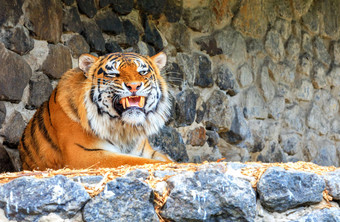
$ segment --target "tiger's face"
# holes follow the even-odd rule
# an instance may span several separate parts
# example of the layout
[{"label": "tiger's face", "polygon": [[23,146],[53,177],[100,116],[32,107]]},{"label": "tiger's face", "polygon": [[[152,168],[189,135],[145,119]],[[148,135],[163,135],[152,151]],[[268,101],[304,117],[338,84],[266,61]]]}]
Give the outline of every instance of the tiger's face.
[{"label": "tiger's face", "polygon": [[143,128],[149,134],[155,133],[165,122],[169,113],[170,106],[166,82],[160,74],[160,69],[163,68],[166,62],[166,54],[160,53],[150,58],[134,53],[114,53],[98,58],[87,54],[81,56],[79,65],[87,77],[88,86],[90,84],[87,102],[88,117],[89,121],[96,118],[96,122],[89,123],[95,125],[104,120],[108,121],[104,124],[121,122],[128,127]]}]

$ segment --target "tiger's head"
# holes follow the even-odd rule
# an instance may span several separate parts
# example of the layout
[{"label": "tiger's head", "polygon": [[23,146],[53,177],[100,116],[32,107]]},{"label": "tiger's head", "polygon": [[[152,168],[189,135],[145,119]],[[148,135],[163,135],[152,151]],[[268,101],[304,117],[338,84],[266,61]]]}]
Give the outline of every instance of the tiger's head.
[{"label": "tiger's head", "polygon": [[143,56],[135,53],[114,53],[98,58],[89,54],[82,55],[79,59],[79,68],[85,73],[86,79],[85,105],[87,112],[87,117],[90,127],[99,135],[104,135],[103,137],[110,137],[110,135],[104,136],[108,133],[113,134],[112,130],[120,130],[126,132],[123,134],[135,133],[144,134],[147,136],[157,132],[163,126],[169,115],[170,105],[167,84],[160,74],[160,70],[166,65],[166,55],[162,52],[150,57]]}]

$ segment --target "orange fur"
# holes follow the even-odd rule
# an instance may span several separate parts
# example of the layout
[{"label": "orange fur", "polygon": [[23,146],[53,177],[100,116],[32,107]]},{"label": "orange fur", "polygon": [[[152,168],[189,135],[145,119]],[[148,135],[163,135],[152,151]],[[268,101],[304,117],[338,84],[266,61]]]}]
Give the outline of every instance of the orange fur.
[{"label": "orange fur", "polygon": [[[169,103],[167,85],[158,70],[165,65],[165,54],[160,53],[150,58],[131,53],[114,53],[98,58],[87,54],[80,57],[79,68],[70,70],[65,73],[48,101],[41,106],[28,124],[20,141],[19,148],[23,169],[28,170],[36,169],[43,170],[48,168],[57,169],[65,167],[72,168],[105,167],[116,167],[122,165],[136,165],[166,161],[172,161],[166,155],[152,149],[146,137],[156,133],[166,120],[169,113]],[[142,102],[141,97],[145,97],[145,106]],[[136,84],[133,91],[129,85]],[[132,105],[124,107],[125,102]]]}]

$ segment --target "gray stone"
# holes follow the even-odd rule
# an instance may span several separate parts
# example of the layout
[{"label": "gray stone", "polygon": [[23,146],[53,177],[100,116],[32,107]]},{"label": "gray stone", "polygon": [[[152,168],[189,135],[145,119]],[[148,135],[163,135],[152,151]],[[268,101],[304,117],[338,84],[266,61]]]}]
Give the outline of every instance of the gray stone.
[{"label": "gray stone", "polygon": [[228,142],[232,144],[237,144],[246,139],[250,137],[251,135],[248,125],[245,119],[242,111],[240,107],[234,106],[234,110],[233,114],[234,114],[232,121],[230,130],[224,134],[222,132],[221,137],[223,138]]},{"label": "gray stone", "polygon": [[5,139],[4,143],[9,146],[14,147],[17,145],[25,128],[26,125],[20,113],[16,111],[11,117],[9,120],[7,125],[4,131],[4,135]]},{"label": "gray stone", "polygon": [[338,15],[340,14],[340,7],[339,2],[330,0],[323,0],[325,1],[320,1],[315,4],[318,5],[318,8],[322,16],[324,24],[324,31],[323,33],[327,36],[334,39],[339,38],[340,32],[340,19]]},{"label": "gray stone", "polygon": [[182,71],[183,71],[185,83],[186,84],[190,87],[191,87],[194,85],[195,79],[195,75],[197,72],[197,68],[191,55],[190,54],[182,53],[177,53],[176,57],[177,63]]},{"label": "gray stone", "polygon": [[176,98],[175,113],[176,125],[179,126],[185,126],[190,125],[194,122],[196,114],[196,105],[198,96],[195,92],[194,90],[189,88],[184,90],[177,94]]},{"label": "gray stone", "polygon": [[314,67],[313,65],[312,76],[312,82],[315,89],[325,88],[327,86],[326,77],[326,72],[324,66],[319,62],[315,62]]},{"label": "gray stone", "polygon": [[312,67],[312,60],[311,56],[306,53],[302,55],[301,55],[299,59],[299,63],[297,69],[298,72],[306,76],[310,76],[311,71]]},{"label": "gray stone", "polygon": [[230,129],[231,125],[232,114],[232,110],[229,106],[229,101],[227,95],[222,91],[218,90],[214,90],[211,95],[209,99],[207,100],[206,105],[207,108],[204,117],[204,121],[207,127],[215,127],[220,131],[226,131]]},{"label": "gray stone", "polygon": [[320,21],[317,10],[317,4],[311,4],[313,5],[309,8],[308,12],[301,17],[302,19],[303,24],[307,27],[308,30],[314,34],[316,34],[319,32],[320,26]]},{"label": "gray stone", "polygon": [[144,19],[144,32],[143,41],[149,44],[153,47],[154,47],[157,52],[163,50],[164,48],[163,39],[160,33],[154,23],[146,17],[142,18]]},{"label": "gray stone", "polygon": [[275,30],[270,30],[267,34],[265,42],[265,48],[267,52],[271,57],[274,61],[280,61],[283,59],[284,55],[284,47],[283,42],[279,33]]},{"label": "gray stone", "polygon": [[323,177],[325,180],[326,185],[326,189],[328,192],[333,198],[333,200],[335,200],[340,201],[340,171],[338,168],[338,170],[324,174]]},{"label": "gray stone", "polygon": [[328,119],[332,119],[337,116],[337,114],[339,110],[339,103],[332,95],[328,90],[319,90],[315,92],[314,100],[315,104],[322,109],[323,113],[327,118]]},{"label": "gray stone", "polygon": [[94,0],[77,0],[77,4],[80,12],[87,15],[90,18],[92,18],[96,15],[97,11]]},{"label": "gray stone", "polygon": [[269,115],[273,118],[277,120],[281,117],[284,111],[285,107],[285,98],[282,96],[276,96],[276,98],[275,96],[269,105],[268,103],[268,109]]},{"label": "gray stone", "polygon": [[240,86],[244,88],[250,86],[253,82],[253,75],[251,70],[248,64],[243,64],[238,70],[238,80],[240,84]]},{"label": "gray stone", "polygon": [[163,11],[165,7],[166,3],[166,0],[152,1],[154,0],[140,0],[139,2],[138,0],[138,5],[142,11],[146,12],[145,13],[153,15],[156,18],[158,18]]},{"label": "gray stone", "polygon": [[1,56],[0,65],[1,68],[0,73],[0,100],[4,100],[17,101],[21,100],[24,88],[25,88],[32,74],[32,71],[29,65],[25,61],[25,60],[15,53],[12,52],[5,49],[5,46],[0,42],[0,58]]},{"label": "gray stone", "polygon": [[[124,51],[122,49],[117,42],[113,41],[110,41],[106,43],[105,44],[106,51],[109,53],[120,52]],[[149,51],[148,54],[150,54]]]},{"label": "gray stone", "polygon": [[212,24],[212,13],[210,8],[206,7],[198,7],[196,8],[190,8],[184,9],[183,18],[187,25],[189,27],[196,31],[203,32],[203,33],[210,32],[213,27]]},{"label": "gray stone", "polygon": [[76,176],[69,179],[71,179],[75,182],[82,184],[84,186],[90,187],[94,187],[100,183],[103,179],[104,177],[100,175],[96,176]]},{"label": "gray stone", "polygon": [[281,148],[282,146],[283,151],[289,155],[294,155],[300,150],[302,150],[302,137],[294,133],[283,133],[285,134],[280,134],[279,140],[280,142]]},{"label": "gray stone", "polygon": [[313,204],[321,202],[323,197],[322,193],[325,188],[325,183],[323,179],[319,176],[313,173],[293,171],[287,171],[280,167],[270,167],[261,177],[257,185],[257,189],[260,198],[261,204],[269,210],[272,211],[282,212],[305,204]]},{"label": "gray stone", "polygon": [[293,105],[286,106],[285,112],[283,114],[283,121],[285,125],[286,123],[288,127],[297,131],[298,132],[302,133],[305,127],[305,115],[301,108],[296,104],[291,104]]},{"label": "gray stone", "polygon": [[308,114],[306,123],[310,128],[314,129],[320,133],[322,135],[324,135],[329,131],[330,127],[329,121],[327,119],[320,108],[320,107],[314,104],[313,104],[309,113]]},{"label": "gray stone", "polygon": [[275,21],[274,28],[281,36],[284,42],[290,37],[292,29],[291,28],[291,23],[288,21],[280,18]]},{"label": "gray stone", "polygon": [[16,0],[12,1],[2,0],[0,2],[0,4],[2,8],[2,12],[0,15],[0,27],[11,27],[15,26],[18,22],[20,17],[23,13],[22,10],[22,6],[24,2],[24,0]]},{"label": "gray stone", "polygon": [[1,100],[0,103],[0,128],[1,128],[3,123],[5,122],[6,116],[6,109],[5,105]]},{"label": "gray stone", "polygon": [[189,160],[185,145],[182,138],[181,134],[177,132],[174,128],[166,126],[164,126],[157,135],[151,136],[149,139],[150,143],[153,148],[162,150],[163,151],[169,155],[174,161],[179,162],[186,162]]},{"label": "gray stone", "polygon": [[111,9],[107,9],[107,10],[102,11],[96,15],[95,20],[97,24],[101,29],[102,31],[111,33],[115,35],[122,33],[124,30],[122,23],[119,18]]},{"label": "gray stone", "polygon": [[90,51],[90,47],[86,41],[83,36],[77,34],[75,35],[74,35],[65,42],[65,44],[71,51],[73,57],[76,58],[85,53],[89,53]]},{"label": "gray stone", "polygon": [[332,58],[334,62],[334,64],[339,65],[340,65],[340,41],[336,41],[338,42],[334,42],[331,48],[331,52]]},{"label": "gray stone", "polygon": [[[231,221],[252,221],[255,216],[256,206],[256,195],[249,182],[229,175],[225,175],[217,170],[203,170],[205,171],[189,172],[174,176],[167,180],[170,187],[170,194],[164,206],[161,211],[161,216],[169,220],[180,221],[223,221],[227,218]],[[238,194],[242,192],[242,196]]]},{"label": "gray stone", "polygon": [[59,175],[46,179],[37,179],[29,177],[22,177],[0,186],[0,208],[4,208],[6,216],[10,219],[21,221],[37,221],[42,216],[53,212],[63,217],[72,217],[81,210],[83,206],[90,198],[89,194],[85,190],[83,186],[70,180],[63,176]]},{"label": "gray stone", "polygon": [[70,50],[68,48],[61,44],[55,45],[50,44],[49,47],[49,53],[47,57],[42,66],[42,71],[51,78],[58,79],[68,70],[72,68],[72,62]]},{"label": "gray stone", "polygon": [[125,15],[129,14],[132,10],[134,6],[134,1],[132,0],[111,0],[112,4],[112,7],[114,11],[121,15]]},{"label": "gray stone", "polygon": [[275,88],[273,83],[269,76],[268,69],[269,68],[265,67],[266,66],[262,67],[260,75],[261,77],[260,84],[263,94],[264,97],[267,102],[271,102],[275,95]]},{"label": "gray stone", "polygon": [[261,143],[255,143],[255,147],[249,150],[252,152],[257,152],[261,151],[261,152],[257,158],[257,161],[260,161],[266,163],[285,162],[287,161],[284,153],[280,145],[275,142],[270,142],[266,144],[265,143],[264,147],[261,147],[261,145],[263,146]]},{"label": "gray stone", "polygon": [[304,32],[303,31],[302,38],[302,47],[303,51],[307,53],[307,54],[311,56],[312,55],[314,54],[313,46],[312,42],[312,38],[311,37],[308,33]]},{"label": "gray stone", "polygon": [[250,38],[251,39],[246,40],[246,46],[248,54],[249,54],[253,56],[264,51],[264,46],[262,42],[258,39],[254,39]]},{"label": "gray stone", "polygon": [[0,173],[10,172],[14,172],[15,170],[15,169],[7,152],[4,147],[0,144]]},{"label": "gray stone", "polygon": [[179,0],[167,0],[166,5],[164,11],[164,13],[167,18],[168,22],[175,23],[173,22],[177,22],[181,19],[183,8],[183,4],[182,0],[178,1]]},{"label": "gray stone", "polygon": [[220,138],[217,132],[212,130],[207,130],[206,132],[207,138],[207,142],[210,147],[215,147],[217,145]]},{"label": "gray stone", "polygon": [[191,44],[192,46],[191,39],[192,39],[191,34],[188,28],[188,27],[183,24],[179,23],[173,23],[169,31],[170,33],[168,39],[169,37],[169,42],[173,44],[178,51],[191,51]]},{"label": "gray stone", "polygon": [[166,67],[164,68],[165,72],[165,79],[166,79],[168,84],[174,87],[177,86],[181,89],[182,88],[184,75],[182,71],[177,63],[175,63],[169,62],[171,63],[167,63]]},{"label": "gray stone", "polygon": [[29,99],[26,108],[31,109],[37,109],[44,102],[48,100],[53,90],[53,88],[47,76],[42,73],[39,73],[32,78],[31,79],[29,84],[30,94]]},{"label": "gray stone", "polygon": [[105,41],[100,28],[99,27],[94,21],[83,21],[83,25],[84,29],[82,33],[80,34],[82,34],[89,45],[91,49],[91,51],[101,52],[105,51]]},{"label": "gray stone", "polygon": [[213,85],[212,72],[211,67],[211,63],[210,59],[206,55],[198,53],[194,53],[194,55],[193,55],[195,63],[198,67],[197,73],[196,73],[195,77],[195,81],[194,85],[197,86],[204,87],[202,88],[210,87]]},{"label": "gray stone", "polygon": [[331,62],[331,58],[322,39],[318,37],[316,37],[313,42],[314,50],[315,55],[317,59],[323,63],[324,65],[329,66]]},{"label": "gray stone", "polygon": [[284,83],[288,85],[293,86],[295,82],[295,67],[293,68],[291,68],[289,64],[286,62],[281,62],[277,64],[272,64],[268,65],[268,71],[270,72],[270,76],[276,81],[274,82],[283,83]]},{"label": "gray stone", "polygon": [[214,74],[216,75],[216,83],[218,87],[222,90],[226,91],[227,93],[228,94],[232,96],[236,95],[239,91],[239,87],[234,74],[227,65],[222,65],[218,67]]},{"label": "gray stone", "polygon": [[314,93],[314,90],[313,85],[309,80],[305,79],[306,80],[302,80],[301,84],[297,90],[295,94],[296,94],[297,99],[305,101],[311,101],[313,97]]},{"label": "gray stone", "polygon": [[62,0],[67,6],[71,6],[74,2],[74,0]]},{"label": "gray stone", "polygon": [[336,87],[339,87],[340,85],[340,77],[339,72],[340,74],[340,66],[333,66],[333,67],[329,73],[328,76],[329,77],[328,80],[328,85]]},{"label": "gray stone", "polygon": [[62,5],[61,1],[55,0],[38,1],[34,0],[30,0],[25,2],[26,7],[23,7],[26,19],[25,21],[25,25],[33,34],[37,39],[42,40],[46,40],[49,42],[56,43],[60,42],[61,37],[62,33],[62,15],[63,17],[62,9]]},{"label": "gray stone", "polygon": [[[21,55],[26,54],[31,50],[32,50],[34,46],[34,42],[32,38],[29,35],[29,34],[28,30],[21,26],[19,26],[9,30],[7,30],[2,38],[3,38],[3,42],[7,48]],[[1,34],[0,37],[1,39]]]},{"label": "gray stone", "polygon": [[337,207],[334,207],[330,208],[326,208],[318,210],[313,211],[301,217],[296,220],[291,221],[293,222],[332,222],[336,222],[340,221],[340,209],[336,208]]},{"label": "gray stone", "polygon": [[294,37],[290,37],[287,42],[286,47],[287,59],[291,61],[296,65],[297,64],[299,60],[300,48],[300,44],[298,40]]},{"label": "gray stone", "polygon": [[316,157],[311,161],[314,163],[323,166],[338,166],[340,165],[339,161],[337,157],[338,157],[337,147],[335,146],[334,142],[327,139],[325,139],[321,137],[317,142],[317,152]]},{"label": "gray stone", "polygon": [[66,7],[62,10],[64,11],[63,18],[63,28],[65,31],[69,31],[77,33],[81,33],[83,30],[83,24],[81,21],[80,16],[78,12],[77,7]]},{"label": "gray stone", "polygon": [[222,30],[218,31],[214,34],[214,38],[216,39],[217,47],[221,49],[224,55],[225,55],[230,59],[233,64],[238,65],[243,64],[245,61],[247,48],[246,50],[246,43],[243,37],[240,33],[236,31],[232,28],[228,26]]},{"label": "gray stone", "polygon": [[150,175],[148,170],[146,169],[137,169],[132,171],[131,171],[127,173],[124,177],[126,177],[132,179],[132,180],[135,179],[142,181],[145,181]]},{"label": "gray stone", "polygon": [[314,0],[293,0],[292,3],[293,8],[295,12],[296,12],[299,17],[305,14],[309,9],[313,1]]},{"label": "gray stone", "polygon": [[268,114],[267,108],[263,98],[256,87],[251,87],[245,91],[245,99],[244,116],[248,119],[256,118],[263,119],[267,118]]},{"label": "gray stone", "polygon": [[126,21],[123,21],[124,32],[125,36],[125,42],[127,45],[128,46],[132,46],[136,45],[139,41],[139,32],[133,23],[129,20],[124,20]]},{"label": "gray stone", "polygon": [[158,218],[153,206],[153,190],[145,183],[135,179],[123,178],[116,178],[116,179],[107,183],[104,191],[97,196],[91,199],[85,206],[83,212],[83,217],[85,221],[158,221]]}]

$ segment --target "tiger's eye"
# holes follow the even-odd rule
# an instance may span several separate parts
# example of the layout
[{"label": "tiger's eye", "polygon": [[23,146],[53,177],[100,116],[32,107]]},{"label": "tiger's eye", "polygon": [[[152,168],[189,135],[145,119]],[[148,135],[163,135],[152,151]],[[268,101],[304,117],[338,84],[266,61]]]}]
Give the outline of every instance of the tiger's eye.
[{"label": "tiger's eye", "polygon": [[141,75],[145,75],[149,72],[146,70],[142,71],[140,71],[139,74]]}]

